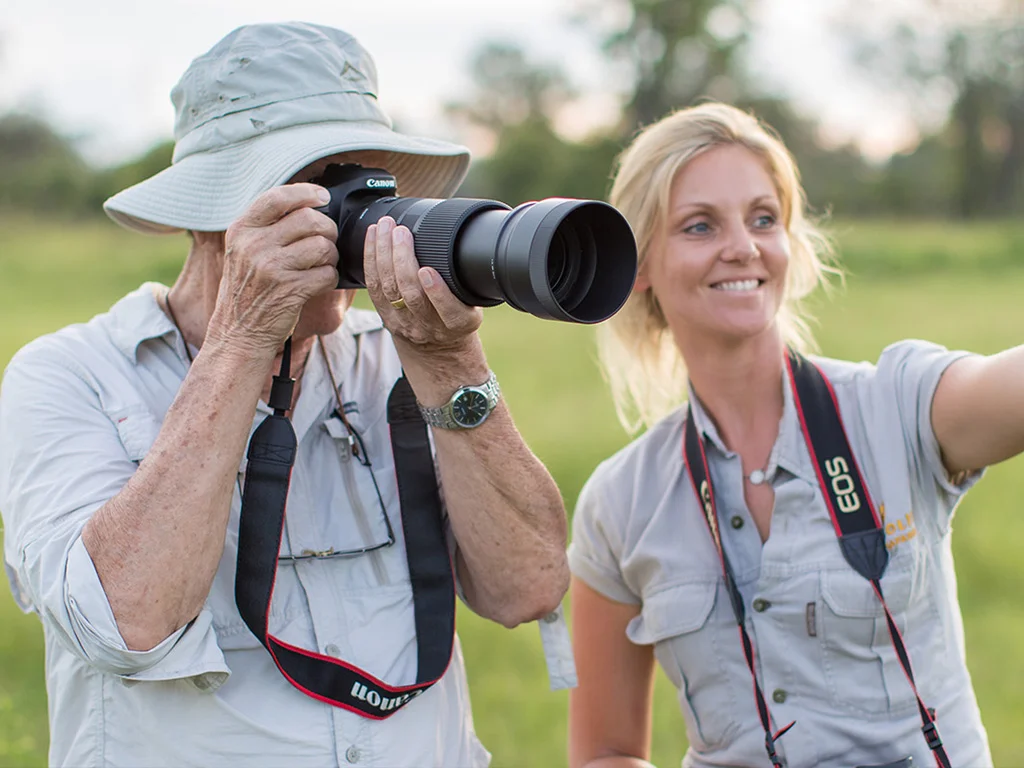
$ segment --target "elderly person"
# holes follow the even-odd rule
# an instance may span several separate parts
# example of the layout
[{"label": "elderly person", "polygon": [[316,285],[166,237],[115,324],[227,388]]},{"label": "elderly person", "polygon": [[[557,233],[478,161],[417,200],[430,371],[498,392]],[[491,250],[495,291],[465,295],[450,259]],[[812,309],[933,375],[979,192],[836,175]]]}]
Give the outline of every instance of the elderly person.
[{"label": "elderly person", "polygon": [[[435,270],[417,266],[410,231],[385,217],[369,230],[363,255],[367,287],[377,313],[352,309],[353,291],[337,291],[337,224],[317,209],[327,201],[326,190],[313,182],[330,162],[387,168],[405,196],[446,197],[456,189],[469,165],[464,147],[395,133],[376,101],[376,72],[369,54],[345,32],[302,23],[240,27],[192,63],[174,90],[176,147],[172,167],[106,201],[105,210],[122,226],[148,233],[190,232],[192,247],[174,287],[146,284],[94,319],[34,341],[15,356],[5,374],[0,402],[0,502],[5,522],[5,559],[16,598],[41,617],[45,629],[52,765],[483,766],[490,758],[474,734],[462,657],[454,633],[453,569],[464,600],[479,614],[509,627],[555,612],[568,585],[563,504],[552,478],[521,440],[490,371],[477,333],[482,311],[458,302]],[[243,487],[250,496],[245,452],[252,430],[272,413],[293,423],[297,444],[279,550],[276,530],[239,530]],[[421,420],[429,503],[409,509],[389,399],[403,373],[432,429],[436,472]],[[484,398],[472,425],[444,418],[455,394],[468,386]],[[274,403],[270,386],[289,336],[294,397]],[[241,572],[272,535],[271,563],[255,563],[273,594],[255,595]],[[267,626],[239,613],[243,602],[256,604]]]},{"label": "elderly person", "polygon": [[570,696],[569,764],[574,768],[648,766],[653,676],[656,660],[676,687],[690,745],[683,766],[787,766],[791,768],[874,766],[989,766],[993,763],[967,667],[950,542],[954,508],[984,467],[1024,450],[1024,346],[985,358],[914,340],[893,344],[874,365],[800,355],[811,339],[799,305],[826,273],[821,236],[807,219],[795,164],[783,144],[751,116],[724,104],[707,104],[673,113],[642,131],[623,154],[610,197],[634,226],[642,258],[638,278],[627,306],[604,328],[600,350],[622,415],[649,428],[644,434],[598,467],[580,495],[570,548],[572,623],[580,686]]}]

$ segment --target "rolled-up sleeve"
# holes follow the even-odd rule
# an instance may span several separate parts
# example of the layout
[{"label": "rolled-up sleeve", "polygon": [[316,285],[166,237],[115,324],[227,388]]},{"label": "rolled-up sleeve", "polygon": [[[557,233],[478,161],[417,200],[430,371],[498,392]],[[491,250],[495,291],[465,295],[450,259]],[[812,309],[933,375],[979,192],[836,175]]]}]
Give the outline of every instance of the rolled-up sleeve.
[{"label": "rolled-up sleeve", "polygon": [[927,499],[941,502],[937,506],[944,509],[947,515],[951,514],[961,496],[981,477],[983,468],[956,478],[950,477],[943,462],[941,449],[932,424],[931,413],[935,393],[941,378],[950,365],[971,354],[963,351],[951,351],[937,344],[919,340],[906,340],[887,347],[879,358],[876,378],[883,397],[894,398],[912,475],[918,488]]},{"label": "rolled-up sleeve", "polygon": [[624,545],[623,532],[628,509],[620,508],[609,492],[609,483],[601,481],[608,464],[598,467],[581,491],[574,513],[572,527],[572,537],[568,552],[569,565],[572,573],[596,591],[614,601],[629,604],[640,604],[640,599],[627,585],[620,566],[620,556]]},{"label": "rolled-up sleeve", "polygon": [[206,611],[149,651],[130,651],[121,636],[98,574],[80,536],[90,516],[123,488],[138,467],[122,442],[118,427],[101,406],[100,388],[82,365],[50,338],[25,348],[7,367],[0,392],[0,511],[3,515],[5,563],[16,599],[39,615],[46,628],[66,650],[103,672],[136,679],[162,680],[201,676],[208,682],[226,679],[228,670]]}]

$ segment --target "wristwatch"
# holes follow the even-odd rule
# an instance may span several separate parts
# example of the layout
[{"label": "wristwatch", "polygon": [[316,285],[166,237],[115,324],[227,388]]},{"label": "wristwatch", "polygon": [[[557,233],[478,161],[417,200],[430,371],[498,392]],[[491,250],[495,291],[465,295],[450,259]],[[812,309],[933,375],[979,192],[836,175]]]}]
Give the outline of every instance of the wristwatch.
[{"label": "wristwatch", "polygon": [[487,418],[496,406],[500,397],[500,390],[496,376],[492,371],[489,377],[483,384],[472,386],[464,386],[457,389],[448,402],[438,407],[427,407],[417,404],[426,423],[432,427],[446,429],[470,429],[480,426]]}]

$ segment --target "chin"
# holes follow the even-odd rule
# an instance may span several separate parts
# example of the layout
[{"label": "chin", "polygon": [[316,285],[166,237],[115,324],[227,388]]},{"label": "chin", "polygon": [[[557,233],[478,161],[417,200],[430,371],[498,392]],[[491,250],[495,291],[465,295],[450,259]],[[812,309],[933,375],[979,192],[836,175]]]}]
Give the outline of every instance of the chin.
[{"label": "chin", "polygon": [[721,318],[719,322],[704,325],[705,329],[733,344],[745,342],[763,337],[775,331],[777,327],[777,320],[774,315],[770,317],[743,317]]}]

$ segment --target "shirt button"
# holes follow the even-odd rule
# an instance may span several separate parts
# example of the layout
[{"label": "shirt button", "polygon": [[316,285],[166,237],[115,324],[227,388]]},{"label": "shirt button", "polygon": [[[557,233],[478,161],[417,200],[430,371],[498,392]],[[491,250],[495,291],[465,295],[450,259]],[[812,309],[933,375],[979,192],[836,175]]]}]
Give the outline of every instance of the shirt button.
[{"label": "shirt button", "polygon": [[780,704],[785,702],[787,698],[787,692],[781,689],[776,689],[772,695],[773,701]]},{"label": "shirt button", "polygon": [[734,529],[738,529],[742,528],[744,524],[744,520],[739,516],[733,516],[730,521],[731,525]]},{"label": "shirt button", "polygon": [[325,654],[336,658],[340,658],[340,651],[339,647],[335,644],[331,643],[325,647]]},{"label": "shirt button", "polygon": [[559,616],[557,611],[554,611],[544,616],[543,621],[550,624],[558,621]]},{"label": "shirt button", "polygon": [[753,601],[753,607],[756,612],[763,612],[769,608],[771,604],[770,602],[762,598],[758,598]]},{"label": "shirt button", "polygon": [[345,753],[345,757],[348,762],[353,764],[358,763],[361,757],[360,750],[354,746],[350,746]]}]

